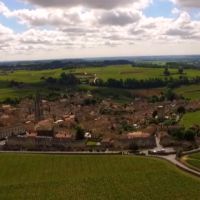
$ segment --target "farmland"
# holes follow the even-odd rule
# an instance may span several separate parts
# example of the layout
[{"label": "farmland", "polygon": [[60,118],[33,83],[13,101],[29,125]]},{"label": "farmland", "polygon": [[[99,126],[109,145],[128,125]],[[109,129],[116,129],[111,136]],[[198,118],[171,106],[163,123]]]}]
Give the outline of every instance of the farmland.
[{"label": "farmland", "polygon": [[[143,80],[147,79],[156,78],[164,79],[163,70],[162,68],[149,68],[133,67],[130,65],[125,65],[121,66],[96,67],[80,68],[64,70],[60,68],[59,69],[39,70],[27,70],[5,71],[1,71],[0,76],[0,100],[3,100],[7,98],[20,98],[34,93],[36,89],[35,88],[36,85],[41,83],[44,79],[49,77],[58,78],[62,72],[72,73],[81,78],[92,77],[93,79],[95,74],[99,78],[106,80],[110,78],[119,79],[126,79],[130,78],[132,79]],[[198,88],[198,86],[188,86],[184,88],[177,89],[177,94],[183,94],[184,97],[198,98],[200,95]],[[13,80],[18,82],[22,82],[26,84],[32,85],[31,87],[18,89],[14,88],[9,88],[8,82]],[[200,76],[200,71],[198,70],[189,69],[184,71],[186,76],[189,78],[193,77]],[[175,78],[179,78],[180,75],[178,74],[177,69],[170,69],[171,77]],[[135,93],[143,94],[147,91],[135,91]],[[191,92],[191,88],[194,91],[196,92]],[[149,94],[152,94],[151,90],[150,93]]]},{"label": "farmland", "polygon": [[198,112],[193,112],[185,114],[182,119],[181,118],[180,124],[186,127],[187,128],[188,128],[196,124],[198,125],[200,122],[200,111],[196,111]]},{"label": "farmland", "polygon": [[200,171],[200,153],[196,153],[185,157],[184,159],[184,163],[185,161],[187,165],[188,163],[188,165],[197,169]]},{"label": "farmland", "polygon": [[[140,80],[142,79],[159,78],[166,78],[163,74],[163,69],[161,68],[147,68],[133,67],[129,65],[125,65],[123,66],[115,66],[99,67],[95,67],[81,68],[64,70],[60,69],[46,70],[34,71],[24,70],[20,70],[12,72],[8,72],[0,75],[0,80],[3,81],[13,80],[28,83],[33,83],[41,81],[41,77],[52,77],[57,78],[63,72],[68,72],[76,74],[96,74],[98,78],[105,80],[109,78],[121,79],[125,79],[132,78]],[[200,76],[200,70],[188,69],[189,70],[185,70],[185,75],[189,78]],[[175,78],[179,78],[180,75],[177,73],[177,69],[170,69],[171,75],[171,77]]]},{"label": "farmland", "polygon": [[[164,79],[165,77],[163,74],[163,68],[146,68],[132,67],[129,65],[125,65],[127,66],[110,66],[106,67],[90,68],[85,68],[73,70],[73,73],[81,73],[96,74],[98,78],[100,78],[104,80],[106,80],[109,78],[120,79],[124,79],[133,78],[139,80],[143,80],[153,78],[159,78]],[[185,70],[185,75],[189,78],[195,77],[199,75],[200,77],[200,70],[187,69],[189,70]],[[180,75],[177,73],[177,69],[170,69],[171,77],[175,78],[179,78]]]},{"label": "farmland", "polygon": [[30,90],[17,89],[7,88],[1,88],[0,91],[0,101],[5,99],[8,98],[12,98],[10,97],[15,98],[19,98],[19,97],[21,98],[26,97],[31,94],[32,94],[32,91]]},{"label": "farmland", "polygon": [[122,156],[56,156],[46,155],[0,154],[0,164],[1,168],[0,175],[0,199],[9,200],[35,199],[40,200],[46,199],[51,200],[57,199],[61,200],[72,199],[107,199],[144,199],[142,200],[159,199],[166,200],[170,199],[195,200],[199,199],[200,191],[199,192],[200,183],[199,179],[186,174],[182,172],[178,169],[164,161],[149,158]]},{"label": "farmland", "polygon": [[188,86],[183,86],[179,88],[178,87],[175,91],[179,94],[185,97],[186,98],[192,99],[193,100],[200,99],[200,85],[192,85]]},{"label": "farmland", "polygon": [[11,72],[1,73],[0,77],[0,81],[9,81],[14,80],[19,82],[30,83],[36,83],[41,82],[41,78],[44,77],[57,77],[62,73],[62,69],[57,69],[53,70],[39,70],[35,71],[29,70],[18,70]]}]

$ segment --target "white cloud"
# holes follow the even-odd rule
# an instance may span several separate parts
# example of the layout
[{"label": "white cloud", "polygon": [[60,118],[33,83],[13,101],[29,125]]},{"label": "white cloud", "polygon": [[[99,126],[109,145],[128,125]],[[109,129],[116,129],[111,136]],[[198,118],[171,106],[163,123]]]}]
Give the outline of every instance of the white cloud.
[{"label": "white cloud", "polygon": [[89,10],[85,8],[81,7],[71,8],[67,9],[51,8],[40,8],[29,10],[31,9],[24,9],[16,10],[12,11],[4,6],[4,10],[2,12],[5,16],[9,18],[13,17],[18,19],[21,24],[29,25],[29,27],[40,26],[45,26],[47,25],[56,27],[63,28],[63,26],[69,26],[76,25],[80,26],[81,24],[86,26],[90,25],[90,26],[94,25],[94,24],[98,26],[99,24],[104,25],[119,26],[123,26],[129,24],[134,23],[140,19],[142,15],[141,11],[136,10],[134,7],[128,8],[111,10],[107,11],[103,10],[99,11],[100,10]]},{"label": "white cloud", "polygon": [[173,8],[172,10],[172,14],[174,14],[175,15],[180,14],[181,11],[177,8]]},{"label": "white cloud", "polygon": [[12,44],[15,40],[14,39],[14,34],[12,30],[6,27],[1,24],[0,25],[0,52],[3,51],[8,51],[8,50]]},{"label": "white cloud", "polygon": [[[0,1],[0,13],[9,19],[12,18],[16,19],[19,23],[24,24],[27,30],[17,33],[0,24],[0,55],[8,55],[13,58],[17,56],[24,57],[45,58],[49,56],[54,57],[65,57],[69,56],[74,57],[85,56],[100,55],[105,56],[106,52],[109,52],[108,56],[114,54],[122,55],[126,53],[126,55],[137,54],[150,54],[152,49],[152,54],[157,52],[159,54],[166,52],[172,47],[176,46],[177,53],[182,51],[184,47],[190,48],[192,52],[198,52],[196,46],[200,41],[200,21],[192,19],[189,13],[175,8],[172,12],[175,18],[157,17],[148,17],[144,15],[143,10],[152,0],[132,0],[130,5],[121,0],[117,1],[106,0],[100,1],[95,0],[81,1],[41,1],[31,0],[41,5],[41,7],[34,7],[31,9],[20,9],[12,10],[8,8]],[[65,7],[61,9],[61,3],[66,3]],[[96,9],[100,3],[102,9]],[[191,48],[192,43],[196,48]],[[147,44],[152,47],[147,48]]]},{"label": "white cloud", "polygon": [[0,15],[1,13],[5,13],[9,10],[8,9],[3,2],[0,1]]},{"label": "white cloud", "polygon": [[63,25],[67,25],[80,22],[81,21],[80,17],[78,13],[74,13],[61,10],[55,10],[49,9],[51,10],[41,9],[30,10],[26,9],[21,9],[23,10],[19,10],[11,11],[5,16],[10,17],[14,17],[18,19],[19,19],[20,23],[25,24],[29,26],[42,26],[49,25],[56,26]]}]

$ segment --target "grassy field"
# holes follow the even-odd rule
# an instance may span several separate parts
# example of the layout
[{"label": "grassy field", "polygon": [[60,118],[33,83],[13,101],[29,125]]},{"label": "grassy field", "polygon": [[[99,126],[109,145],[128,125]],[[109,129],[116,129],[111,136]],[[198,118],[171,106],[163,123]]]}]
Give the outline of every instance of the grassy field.
[{"label": "grassy field", "polygon": [[[114,66],[87,68],[72,69],[66,70],[59,69],[49,70],[32,71],[24,70],[20,70],[12,72],[13,73],[9,72],[6,74],[1,74],[0,77],[0,81],[4,81],[13,80],[21,82],[29,83],[33,83],[41,81],[41,77],[59,77],[60,74],[65,71],[65,72],[78,73],[82,74],[87,73],[92,75],[96,74],[98,78],[100,78],[106,80],[109,78],[122,79],[133,78],[138,79],[161,78],[165,78],[163,75],[163,69],[161,68],[145,68],[133,67],[129,65],[125,65],[123,66]],[[193,77],[200,76],[200,70],[196,70],[190,69],[189,70],[185,70],[186,76],[190,78]],[[170,69],[170,71],[172,75],[172,77],[177,78],[180,76],[177,72],[177,69]]]},{"label": "grassy field", "polygon": [[[129,65],[124,65],[126,66],[111,66],[107,67],[91,68],[84,68],[80,69],[72,70],[73,73],[81,73],[96,74],[98,78],[100,78],[104,80],[106,80],[109,78],[122,79],[132,78],[140,80],[142,79],[159,78],[163,78],[164,80],[165,76],[163,74],[163,69],[161,68],[145,68],[133,67]],[[185,70],[185,75],[189,78],[200,76],[200,70],[196,70],[190,69],[189,70]],[[175,78],[179,78],[180,75],[176,72],[179,70],[175,69],[170,69],[171,75],[171,77]]]},{"label": "grassy field", "polygon": [[32,96],[34,96],[38,90],[39,92],[40,90],[40,94],[45,95],[49,94],[52,91],[46,88],[36,88],[22,89],[6,88],[2,88],[4,89],[0,89],[0,102],[1,102],[7,99],[8,98],[15,99],[26,98]]},{"label": "grassy field", "polygon": [[[64,70],[60,69],[46,70],[35,71],[25,70],[19,70],[12,72],[0,72],[0,101],[8,97],[13,98],[26,96],[35,92],[31,89],[27,90],[22,89],[21,91],[14,89],[8,87],[8,81],[14,80],[20,82],[31,84],[37,84],[42,81],[41,77],[46,78],[51,77],[58,78],[62,72],[73,73],[79,77],[86,78],[87,76],[92,77],[96,74],[97,77],[107,81],[108,78],[121,79],[133,78],[139,80],[143,79],[158,78],[166,78],[163,75],[163,68],[145,68],[133,67],[129,65],[122,66],[110,66],[104,67],[88,68],[84,68]],[[179,93],[184,93],[183,95],[187,97],[197,98],[200,97],[200,93],[198,88],[192,86],[188,88],[181,88],[176,91]],[[185,74],[189,78],[193,77],[200,76],[200,70],[185,70]],[[177,73],[177,69],[170,69],[171,77],[175,78],[179,78],[180,75]],[[143,91],[138,91],[143,93]],[[87,74],[86,76],[83,74]],[[190,91],[193,90],[193,92]]]},{"label": "grassy field", "polygon": [[9,81],[14,80],[19,82],[30,83],[36,83],[41,81],[41,77],[47,77],[45,78],[51,77],[55,77],[55,78],[60,76],[60,74],[64,71],[61,69],[55,69],[53,70],[40,70],[36,71],[26,70],[18,70],[13,72],[9,72],[5,74],[1,74],[0,77],[0,81]]},{"label": "grassy field", "polygon": [[187,113],[183,116],[183,117],[180,122],[180,124],[186,127],[187,128],[188,128],[196,124],[199,125],[200,123],[200,111],[195,112]]},{"label": "grassy field", "polygon": [[191,166],[198,169],[200,172],[200,153],[196,153],[194,154],[193,154],[189,156],[186,157],[184,161]]},{"label": "grassy field", "polygon": [[21,98],[28,97],[30,95],[34,94],[34,90],[26,89],[20,89],[6,88],[2,88],[4,89],[0,89],[0,101],[2,101],[8,98],[13,98],[13,99],[17,98]]},{"label": "grassy field", "polygon": [[175,92],[185,97],[186,98],[192,99],[193,100],[200,99],[200,85],[192,85],[188,86],[183,86],[175,90]]},{"label": "grassy field", "polygon": [[198,200],[200,195],[200,180],[192,176],[186,174],[168,163],[164,161],[151,158],[134,157],[124,156],[62,156],[38,155],[0,154],[0,199],[5,200],[64,200],[68,199],[73,200],[108,200],[119,199],[128,200],[132,199],[143,200],[167,200],[171,199],[190,200]]}]

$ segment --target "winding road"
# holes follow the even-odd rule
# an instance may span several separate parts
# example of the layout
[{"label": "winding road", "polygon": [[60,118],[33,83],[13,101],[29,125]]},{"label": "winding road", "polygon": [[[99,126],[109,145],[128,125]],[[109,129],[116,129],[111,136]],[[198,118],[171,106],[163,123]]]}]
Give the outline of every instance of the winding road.
[{"label": "winding road", "polygon": [[[177,154],[172,154],[164,156],[160,155],[150,155],[146,154],[147,156],[154,157],[166,160],[179,168],[187,172],[197,176],[200,177],[200,172],[188,167],[188,166],[182,163],[181,161],[177,160],[176,155]],[[157,147],[154,149],[158,151],[160,150],[164,150],[163,149],[167,152],[173,151],[172,150],[172,148],[163,148],[160,144],[160,142],[158,138],[156,136],[155,140],[156,138],[156,143]],[[200,152],[200,148],[197,149],[189,151],[183,153],[183,155],[188,155],[194,153]]]},{"label": "winding road", "polygon": [[176,155],[172,154],[174,155],[160,156],[152,156],[154,157],[166,160],[168,161],[182,170],[184,170],[184,171],[194,175],[200,177],[200,172],[197,171],[190,168],[181,162],[176,159]]}]

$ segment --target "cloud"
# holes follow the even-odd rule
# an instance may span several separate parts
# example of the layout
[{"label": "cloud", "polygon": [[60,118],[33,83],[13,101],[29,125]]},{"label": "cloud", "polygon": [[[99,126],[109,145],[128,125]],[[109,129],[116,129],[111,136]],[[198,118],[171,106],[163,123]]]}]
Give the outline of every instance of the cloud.
[{"label": "cloud", "polygon": [[42,26],[49,25],[53,26],[68,25],[75,23],[77,23],[81,21],[80,16],[79,17],[78,13],[73,13],[60,10],[55,10],[37,9],[33,10],[24,9],[20,10],[17,10],[8,12],[6,15],[8,17],[14,17],[18,19],[19,19],[20,23],[25,24],[29,26]]},{"label": "cloud", "polygon": [[6,27],[1,24],[0,25],[0,51],[2,51],[7,50],[14,40],[14,35],[13,31],[9,28]]},{"label": "cloud", "polygon": [[69,7],[83,6],[87,7],[101,9],[112,9],[120,6],[124,6],[128,4],[131,4],[137,2],[138,0],[100,0],[62,0],[23,0],[32,4],[37,5],[44,7]]},{"label": "cloud", "polygon": [[12,30],[6,27],[1,24],[0,25],[0,33],[1,37],[2,35],[11,34],[14,32]]},{"label": "cloud", "polygon": [[[200,40],[200,22],[191,17],[189,13],[176,6],[178,8],[173,10],[174,15],[173,18],[161,17],[152,17],[146,16],[142,9],[151,3],[151,0],[129,0],[131,1],[91,0],[55,1],[51,0],[47,1],[29,0],[32,4],[41,6],[34,6],[29,9],[18,9],[14,10],[10,9],[0,1],[0,13],[6,17],[8,22],[12,18],[20,24],[24,25],[25,30],[17,33],[9,28],[0,24],[0,45],[1,57],[4,51],[6,55],[20,56],[25,55],[33,56],[48,57],[49,55],[57,57],[61,55],[65,57],[73,52],[76,57],[80,55],[76,52],[84,52],[89,56],[94,55],[102,49],[104,54],[108,48],[109,51],[116,49],[123,54],[131,46],[137,47],[134,52],[139,48],[143,55],[151,48],[146,48],[147,43],[153,48],[162,44],[169,45],[192,44],[198,44]],[[175,1],[180,2],[180,0]],[[119,50],[124,48],[124,50]]]},{"label": "cloud", "polygon": [[166,33],[167,35],[176,36],[187,36],[191,34],[190,31],[178,29],[179,28],[175,28],[173,29],[169,29]]},{"label": "cloud", "polygon": [[198,0],[172,0],[172,2],[173,2],[180,5],[184,7],[195,8],[200,8],[200,1]]},{"label": "cloud", "polygon": [[180,14],[181,11],[177,8],[173,8],[171,12],[173,12],[171,13],[175,15]]},{"label": "cloud", "polygon": [[9,12],[9,10],[5,5],[4,3],[0,1],[0,14],[7,14],[5,13]]},{"label": "cloud", "polygon": [[140,13],[138,12],[133,13],[128,11],[110,11],[112,12],[107,12],[103,13],[100,19],[99,18],[99,23],[105,25],[112,25],[125,26],[125,25],[134,23],[138,21],[141,17]]},{"label": "cloud", "polygon": [[5,4],[2,12],[5,16],[9,18],[13,17],[18,19],[21,24],[24,24],[30,27],[48,26],[58,27],[64,29],[63,27],[75,25],[82,26],[80,25],[88,26],[97,25],[95,26],[101,25],[120,26],[124,26],[139,21],[142,15],[141,11],[132,8],[109,10],[100,10],[102,11],[96,10],[89,10],[81,7],[64,9],[51,8],[21,9],[12,11],[5,7]]}]

